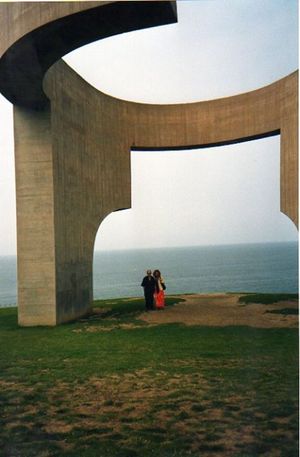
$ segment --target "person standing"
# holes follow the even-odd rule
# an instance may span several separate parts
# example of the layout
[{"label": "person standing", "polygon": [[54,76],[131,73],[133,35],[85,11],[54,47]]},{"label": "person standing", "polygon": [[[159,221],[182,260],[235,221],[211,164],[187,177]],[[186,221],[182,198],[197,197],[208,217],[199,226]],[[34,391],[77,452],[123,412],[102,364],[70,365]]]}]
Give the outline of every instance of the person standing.
[{"label": "person standing", "polygon": [[153,275],[155,282],[155,286],[154,297],[156,309],[163,309],[165,306],[165,300],[164,291],[166,288],[164,280],[161,275],[160,271],[158,270],[154,270]]},{"label": "person standing", "polygon": [[154,308],[153,303],[154,303],[155,281],[155,280],[152,275],[152,271],[151,270],[147,270],[147,276],[144,277],[142,281],[141,285],[144,289],[146,311],[153,310]]}]

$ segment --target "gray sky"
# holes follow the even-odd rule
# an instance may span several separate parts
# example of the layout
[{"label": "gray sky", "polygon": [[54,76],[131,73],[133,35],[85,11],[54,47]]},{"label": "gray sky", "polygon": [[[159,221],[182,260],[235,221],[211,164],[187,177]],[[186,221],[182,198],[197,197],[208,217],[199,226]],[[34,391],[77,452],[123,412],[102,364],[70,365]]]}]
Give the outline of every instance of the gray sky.
[{"label": "gray sky", "polygon": [[[177,103],[206,100],[246,92],[273,82],[298,68],[298,13],[296,0],[194,0],[178,2],[178,23],[109,38],[84,47],[66,56],[65,60],[96,88],[115,97],[149,103]],[[167,152],[132,152],[132,209],[111,214],[102,223],[98,233],[95,248],[99,249],[193,245],[296,240],[298,233],[293,223],[279,211],[279,136],[243,144],[195,151]],[[11,105],[2,97],[0,101],[0,201],[1,223],[0,254],[14,254],[16,250],[14,169]],[[145,212],[145,201],[152,202]]]}]

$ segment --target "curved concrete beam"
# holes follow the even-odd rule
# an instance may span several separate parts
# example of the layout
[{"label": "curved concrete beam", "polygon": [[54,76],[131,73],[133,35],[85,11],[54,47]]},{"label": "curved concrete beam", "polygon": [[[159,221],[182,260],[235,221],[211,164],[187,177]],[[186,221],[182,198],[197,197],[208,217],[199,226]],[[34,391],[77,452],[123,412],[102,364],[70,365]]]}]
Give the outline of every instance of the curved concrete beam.
[{"label": "curved concrete beam", "polygon": [[176,2],[164,1],[88,1],[86,2],[22,2],[0,3],[0,91],[14,104],[30,108],[40,109],[46,105],[47,101],[42,89],[43,78],[48,68],[64,55],[77,48],[93,41],[122,33],[144,28],[176,22]]},{"label": "curved concrete beam", "polygon": [[[47,74],[44,86],[53,108],[52,122],[59,115],[59,122],[52,125],[61,126],[71,114],[64,109],[66,98],[81,106],[86,117],[79,120],[81,126],[95,118],[95,128],[102,139],[102,149],[108,147],[107,155],[111,158],[115,151],[115,141],[121,154],[126,156],[130,150],[157,149],[185,149],[229,144],[281,134],[281,211],[288,215],[296,225],[298,221],[297,204],[297,182],[296,178],[297,166],[298,71],[268,86],[243,94],[214,100],[184,104],[162,105],[135,103],[117,99],[102,93],[93,88],[61,60],[51,68]],[[56,137],[63,138],[66,130],[70,131],[76,123],[75,119],[65,126],[64,131],[60,130]],[[122,156],[118,156],[112,166],[115,166]]]},{"label": "curved concrete beam", "polygon": [[[0,82],[5,95],[16,101],[14,109],[16,170],[18,258],[19,324],[24,325],[52,325],[74,319],[86,312],[92,300],[92,267],[94,240],[100,223],[110,212],[131,206],[130,149],[149,149],[188,148],[195,145],[203,147],[232,143],[277,134],[281,134],[281,210],[296,223],[298,214],[297,166],[298,138],[298,72],[294,73],[266,87],[248,93],[216,100],[178,105],[149,105],[124,101],[105,95],[93,88],[60,59],[49,69],[44,79],[44,90],[50,102],[47,103],[42,87],[42,75],[51,60],[61,52],[61,40],[56,41],[54,30],[48,40],[41,39],[43,46],[49,43],[48,55],[37,78],[29,82],[23,68],[17,68],[18,77],[4,85],[0,59]],[[74,3],[46,4],[50,11],[33,25],[24,2],[24,25],[20,15],[11,32],[11,47],[4,54],[5,67],[12,71],[12,61],[7,65],[6,53],[15,49],[13,39],[19,39],[15,46],[37,33],[33,30],[41,19],[41,28],[53,18],[55,25],[66,12],[65,8],[74,8]],[[35,35],[31,51],[23,56],[29,58],[40,46],[39,35]],[[116,27],[125,28],[121,17],[112,16]],[[88,34],[88,22],[81,28],[80,20],[78,25],[81,36]],[[153,2],[159,4],[170,12],[171,2]],[[149,4],[149,2],[119,2],[126,4]],[[112,6],[106,5],[95,9],[101,11]],[[22,86],[29,94],[22,94]],[[76,16],[72,9],[71,20]]]}]

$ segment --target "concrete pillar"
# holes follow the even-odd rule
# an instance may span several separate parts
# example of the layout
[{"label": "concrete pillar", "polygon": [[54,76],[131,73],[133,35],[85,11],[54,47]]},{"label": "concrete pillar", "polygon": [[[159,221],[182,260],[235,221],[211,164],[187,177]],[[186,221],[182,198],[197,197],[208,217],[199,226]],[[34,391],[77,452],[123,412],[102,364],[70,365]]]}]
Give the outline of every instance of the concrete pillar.
[{"label": "concrete pillar", "polygon": [[18,301],[19,311],[18,315],[20,325],[56,325],[56,305],[55,241],[54,218],[54,196],[53,163],[50,114],[49,105],[42,111],[36,111],[22,108],[14,107],[14,125],[15,147],[17,214],[18,280]]}]

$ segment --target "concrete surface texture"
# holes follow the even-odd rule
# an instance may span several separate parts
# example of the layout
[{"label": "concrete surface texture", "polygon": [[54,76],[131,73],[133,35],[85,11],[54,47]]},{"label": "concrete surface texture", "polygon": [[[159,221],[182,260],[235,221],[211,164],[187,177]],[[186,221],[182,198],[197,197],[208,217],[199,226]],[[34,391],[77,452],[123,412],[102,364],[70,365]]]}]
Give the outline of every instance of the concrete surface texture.
[{"label": "concrete surface texture", "polygon": [[[99,226],[104,218],[113,211],[130,207],[131,186],[130,179],[130,149],[155,148],[159,149],[196,146],[206,147],[218,144],[225,144],[273,135],[281,134],[281,210],[297,224],[298,206],[297,176],[298,72],[294,73],[264,88],[240,95],[211,101],[178,105],[149,105],[124,101],[105,95],[93,88],[59,58],[66,52],[78,46],[79,39],[71,36],[78,34],[82,43],[124,31],[176,21],[174,2],[67,2],[66,2],[50,3],[15,3],[0,5],[1,53],[0,66],[0,90],[14,105],[17,205],[19,325],[54,325],[74,319],[86,313],[92,303],[92,268],[94,241]],[[23,68],[21,62],[32,62],[32,54],[37,48],[41,57],[33,61],[31,77]],[[102,10],[111,18],[110,25],[96,27]],[[145,19],[146,9],[156,7],[156,14]],[[68,31],[65,42],[61,33],[65,21]],[[44,37],[47,29],[51,36],[47,46]],[[121,13],[122,22],[114,15]]]}]

